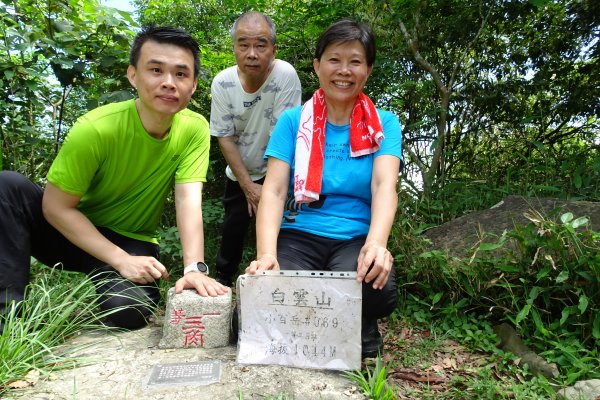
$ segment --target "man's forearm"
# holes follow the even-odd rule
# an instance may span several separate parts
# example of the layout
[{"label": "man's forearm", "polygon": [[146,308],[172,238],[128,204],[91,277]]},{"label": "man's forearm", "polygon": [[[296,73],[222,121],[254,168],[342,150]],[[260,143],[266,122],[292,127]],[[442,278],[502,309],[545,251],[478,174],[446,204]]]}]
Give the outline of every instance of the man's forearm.
[{"label": "man's forearm", "polygon": [[202,182],[193,182],[195,183],[175,184],[175,195],[176,217],[180,238],[182,248],[184,265],[199,261],[205,261],[202,210]]},{"label": "man's forearm", "polygon": [[124,250],[117,246],[102,235],[86,216],[82,212],[75,208],[59,211],[61,212],[51,211],[45,212],[45,216],[49,223],[73,244],[94,257],[118,269],[118,260],[122,257],[127,254]]},{"label": "man's forearm", "polygon": [[219,138],[219,145],[222,153],[227,163],[231,169],[237,180],[242,187],[249,185],[252,181],[251,177],[246,167],[243,163],[239,150],[232,137],[227,137],[225,138]]}]

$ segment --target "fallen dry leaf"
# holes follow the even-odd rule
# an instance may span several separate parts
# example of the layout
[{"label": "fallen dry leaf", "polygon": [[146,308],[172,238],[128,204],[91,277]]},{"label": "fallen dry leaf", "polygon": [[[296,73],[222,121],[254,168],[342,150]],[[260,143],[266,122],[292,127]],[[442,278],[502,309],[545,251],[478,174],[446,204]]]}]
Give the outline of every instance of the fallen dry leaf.
[{"label": "fallen dry leaf", "polygon": [[448,358],[444,358],[442,361],[442,364],[445,369],[449,369],[456,370],[457,368],[457,364],[455,359]]},{"label": "fallen dry leaf", "polygon": [[39,380],[40,372],[38,369],[32,369],[26,374],[25,379],[25,380],[33,382],[35,384]]},{"label": "fallen dry leaf", "polygon": [[402,328],[398,336],[399,339],[408,339],[412,337],[412,335],[411,330],[406,328]]},{"label": "fallen dry leaf", "polygon": [[36,369],[32,369],[27,373],[23,379],[9,382],[7,386],[12,389],[20,389],[35,385],[39,381],[40,371]]},{"label": "fallen dry leaf", "polygon": [[13,381],[9,383],[8,382],[8,387],[12,389],[20,389],[25,388],[31,386],[33,386],[33,383],[23,380],[16,380],[18,381]]},{"label": "fallen dry leaf", "polygon": [[440,365],[436,365],[438,364],[432,366],[429,368],[435,372],[440,372],[444,370],[444,366]]},{"label": "fallen dry leaf", "polygon": [[427,374],[423,375],[416,373],[412,371],[396,371],[389,375],[391,376],[406,380],[417,382],[438,383],[442,383],[446,381],[446,378],[441,377],[433,374]]}]

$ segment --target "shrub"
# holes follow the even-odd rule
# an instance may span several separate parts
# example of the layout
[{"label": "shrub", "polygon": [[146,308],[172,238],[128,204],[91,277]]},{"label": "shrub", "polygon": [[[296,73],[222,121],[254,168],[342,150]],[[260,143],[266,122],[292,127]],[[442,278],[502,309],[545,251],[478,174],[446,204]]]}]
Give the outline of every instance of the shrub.
[{"label": "shrub", "polygon": [[587,217],[576,218],[570,213],[561,214],[556,220],[532,210],[525,215],[531,222],[524,226],[518,226],[493,240],[482,237],[470,259],[451,258],[438,250],[425,249],[427,242],[423,240],[402,246],[403,255],[400,260],[413,260],[399,268],[399,285],[406,294],[418,298],[429,306],[434,313],[459,315],[469,313],[484,315],[494,323],[510,322],[519,330],[524,339],[533,349],[559,365],[568,383],[583,377],[598,377],[600,362],[597,350],[600,346],[600,234],[591,230]]}]

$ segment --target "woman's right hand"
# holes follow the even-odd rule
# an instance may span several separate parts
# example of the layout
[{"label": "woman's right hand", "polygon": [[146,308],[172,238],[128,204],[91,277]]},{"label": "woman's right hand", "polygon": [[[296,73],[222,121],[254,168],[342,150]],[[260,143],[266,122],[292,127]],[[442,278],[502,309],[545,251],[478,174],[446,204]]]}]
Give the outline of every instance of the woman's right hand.
[{"label": "woman's right hand", "polygon": [[271,254],[264,254],[256,260],[251,262],[249,266],[247,267],[245,271],[247,274],[254,275],[257,271],[268,270],[280,270],[279,264],[275,256]]}]

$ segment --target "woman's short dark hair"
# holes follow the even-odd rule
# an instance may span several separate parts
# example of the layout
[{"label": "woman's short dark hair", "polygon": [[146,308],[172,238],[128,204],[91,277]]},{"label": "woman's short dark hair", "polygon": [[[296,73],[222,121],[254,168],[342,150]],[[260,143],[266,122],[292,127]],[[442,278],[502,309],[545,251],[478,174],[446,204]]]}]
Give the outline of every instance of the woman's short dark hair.
[{"label": "woman's short dark hair", "polygon": [[187,49],[191,51],[194,59],[194,78],[197,78],[199,74],[199,44],[192,36],[183,29],[170,26],[155,26],[151,25],[145,27],[138,33],[134,39],[130,53],[129,60],[130,65],[136,67],[140,56],[141,49],[144,43],[148,41],[154,41],[158,43],[163,43],[170,44]]},{"label": "woman's short dark hair", "polygon": [[373,32],[367,25],[349,19],[345,19],[334,23],[327,28],[321,35],[318,40],[315,52],[315,58],[319,60],[327,47],[334,43],[345,43],[357,40],[364,46],[368,66],[372,66],[375,61],[376,51],[375,38]]}]

